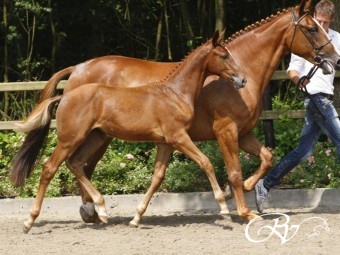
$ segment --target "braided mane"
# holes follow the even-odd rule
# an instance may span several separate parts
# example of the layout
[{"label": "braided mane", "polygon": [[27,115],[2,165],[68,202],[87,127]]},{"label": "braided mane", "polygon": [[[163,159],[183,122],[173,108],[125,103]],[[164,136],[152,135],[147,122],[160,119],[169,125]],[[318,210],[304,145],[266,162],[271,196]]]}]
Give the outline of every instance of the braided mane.
[{"label": "braided mane", "polygon": [[[270,15],[270,16],[266,18],[256,22],[253,24],[249,25],[242,30],[236,32],[223,42],[225,43],[229,43],[235,39],[269,22],[273,20],[290,11],[290,9],[283,9],[282,11],[278,11],[276,14]],[[168,80],[170,76],[172,76],[178,69],[186,58],[192,53],[198,49],[206,43],[207,42],[205,42],[188,53],[170,72],[167,76],[160,81],[162,83]]]},{"label": "braided mane", "polygon": [[229,43],[235,39],[257,28],[265,24],[266,24],[274,19],[275,19],[280,16],[289,12],[289,9],[283,9],[282,11],[278,11],[275,15],[272,15],[266,18],[267,19],[262,19],[261,21],[257,21],[257,22],[251,25],[249,25],[242,30],[239,31],[230,36],[229,38],[225,40],[225,43]]}]

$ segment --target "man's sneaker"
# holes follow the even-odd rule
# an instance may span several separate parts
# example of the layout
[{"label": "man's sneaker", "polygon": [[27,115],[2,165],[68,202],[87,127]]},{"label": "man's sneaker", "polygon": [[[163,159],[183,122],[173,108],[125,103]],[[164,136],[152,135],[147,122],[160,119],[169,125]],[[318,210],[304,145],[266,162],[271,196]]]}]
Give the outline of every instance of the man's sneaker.
[{"label": "man's sneaker", "polygon": [[255,190],[256,200],[255,200],[258,212],[263,213],[264,208],[264,204],[267,198],[268,194],[268,190],[264,187],[263,183],[263,179],[260,179],[255,186]]}]

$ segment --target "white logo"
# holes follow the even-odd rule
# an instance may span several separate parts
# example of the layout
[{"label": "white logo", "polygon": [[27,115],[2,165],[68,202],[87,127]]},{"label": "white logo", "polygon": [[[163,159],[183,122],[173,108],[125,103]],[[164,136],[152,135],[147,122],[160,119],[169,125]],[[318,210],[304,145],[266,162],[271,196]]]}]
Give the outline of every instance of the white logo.
[{"label": "white logo", "polygon": [[[286,243],[294,237],[297,233],[301,225],[306,222],[311,220],[316,221],[321,221],[321,224],[314,227],[310,233],[306,233],[308,239],[320,235],[320,231],[323,230],[329,233],[330,229],[327,220],[319,217],[311,217],[304,220],[298,224],[290,224],[290,218],[288,215],[281,213],[272,213],[270,214],[264,214],[250,221],[247,225],[245,232],[246,237],[250,242],[257,243],[265,242],[266,241],[273,236],[276,236],[280,238],[282,244]],[[265,221],[265,218],[269,216],[279,216],[272,220],[273,224],[266,225],[262,225],[259,227],[258,222]],[[255,239],[251,236],[257,235]],[[253,230],[256,229],[258,228],[257,232]],[[252,229],[252,231],[249,230]]]}]

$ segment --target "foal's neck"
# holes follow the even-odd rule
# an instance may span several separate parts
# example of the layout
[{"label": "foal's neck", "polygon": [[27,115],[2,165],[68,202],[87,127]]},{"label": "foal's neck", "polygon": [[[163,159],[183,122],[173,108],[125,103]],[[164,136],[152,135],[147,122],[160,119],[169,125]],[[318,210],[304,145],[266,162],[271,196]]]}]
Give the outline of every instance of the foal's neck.
[{"label": "foal's neck", "polygon": [[179,64],[176,68],[177,69],[169,78],[166,82],[166,85],[171,87],[177,94],[184,98],[188,102],[193,104],[197,98],[199,94],[205,80],[208,74],[207,66],[208,64],[208,59],[211,55],[212,47],[211,42],[210,42],[203,45],[187,56],[185,60]]}]

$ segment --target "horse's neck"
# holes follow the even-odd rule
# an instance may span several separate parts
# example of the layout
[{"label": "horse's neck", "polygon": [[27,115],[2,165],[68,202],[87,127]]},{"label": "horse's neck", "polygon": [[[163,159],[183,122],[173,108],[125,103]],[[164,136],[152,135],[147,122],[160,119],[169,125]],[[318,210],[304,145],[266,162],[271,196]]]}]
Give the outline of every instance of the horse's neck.
[{"label": "horse's neck", "polygon": [[202,88],[204,81],[207,76],[207,58],[210,54],[211,49],[207,48],[207,44],[200,47],[202,48],[196,50],[192,53],[178,66],[176,71],[170,76],[167,82],[177,94],[186,99],[188,102],[193,103],[197,98]]},{"label": "horse's neck", "polygon": [[286,13],[281,17],[259,27],[250,32],[247,33],[231,42],[228,46],[232,52],[234,57],[238,63],[245,63],[242,67],[245,75],[249,82],[252,83],[251,86],[246,85],[244,89],[247,91],[259,100],[261,99],[264,92],[269,83],[272,76],[280,62],[283,56],[287,53],[284,44],[286,32],[291,26],[290,14]]}]

